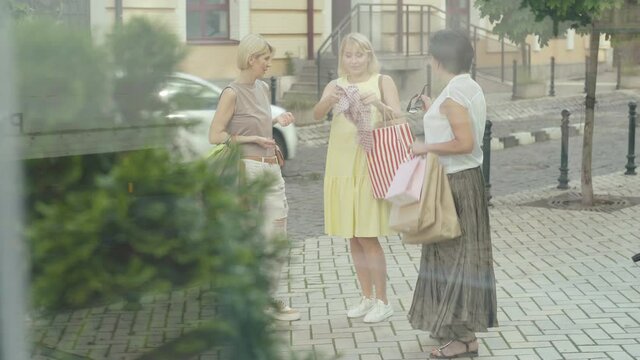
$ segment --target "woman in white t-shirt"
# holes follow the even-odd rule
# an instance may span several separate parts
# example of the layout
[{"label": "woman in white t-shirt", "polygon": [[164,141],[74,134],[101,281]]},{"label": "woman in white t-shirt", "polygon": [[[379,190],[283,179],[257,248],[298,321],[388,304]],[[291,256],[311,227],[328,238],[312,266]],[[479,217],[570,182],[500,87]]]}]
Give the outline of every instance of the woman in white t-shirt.
[{"label": "woman in white t-shirt", "polygon": [[[486,117],[486,103],[482,89],[469,75],[474,53],[471,43],[466,35],[453,30],[442,30],[433,35],[429,43],[430,59],[435,79],[447,84],[441,93],[426,110],[424,121],[425,143],[416,142],[412,147],[413,154],[425,154],[429,152],[437,154],[448,176],[462,231],[459,238],[422,247],[420,271],[408,317],[414,328],[429,331],[431,337],[440,341],[441,346],[432,350],[430,358],[448,358],[477,355],[478,343],[475,334],[497,326],[497,305],[488,208],[481,168],[483,157],[481,146]],[[428,105],[430,99],[424,99]]]}]

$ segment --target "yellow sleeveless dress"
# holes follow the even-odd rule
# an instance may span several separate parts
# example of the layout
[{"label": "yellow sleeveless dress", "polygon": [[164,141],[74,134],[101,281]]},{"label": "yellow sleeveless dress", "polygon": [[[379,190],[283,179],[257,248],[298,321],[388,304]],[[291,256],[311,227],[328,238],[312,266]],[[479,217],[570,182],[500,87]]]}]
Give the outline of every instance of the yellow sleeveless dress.
[{"label": "yellow sleeveless dress", "polygon": [[[367,167],[366,153],[357,142],[357,126],[341,113],[334,115],[331,126],[326,162],[324,182],[324,209],[325,231],[328,235],[348,238],[357,237],[375,237],[389,235],[393,232],[388,228],[389,208],[387,201],[374,199]],[[375,92],[380,99],[380,93],[378,83],[379,74],[374,74],[367,81],[351,85],[345,78],[338,78],[337,83],[342,86],[357,85],[360,92]],[[381,120],[380,112],[372,105],[371,114],[371,120],[372,124]]]}]

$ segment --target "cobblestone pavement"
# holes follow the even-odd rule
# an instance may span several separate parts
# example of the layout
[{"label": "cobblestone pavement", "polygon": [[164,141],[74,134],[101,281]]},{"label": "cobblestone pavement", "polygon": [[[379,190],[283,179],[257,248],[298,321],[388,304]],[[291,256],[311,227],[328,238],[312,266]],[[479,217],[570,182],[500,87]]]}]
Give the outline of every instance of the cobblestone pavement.
[{"label": "cobblestone pavement", "polygon": [[[500,327],[480,335],[480,359],[503,360],[608,359],[621,360],[638,359],[640,355],[640,267],[631,263],[630,256],[640,250],[640,205],[608,213],[554,210],[521,205],[527,202],[563,193],[552,187],[529,189],[495,197],[490,212],[497,284]],[[328,359],[335,355],[342,355],[341,359],[368,360],[425,359],[434,343],[424,332],[412,330],[406,318],[419,265],[419,247],[404,246],[396,235],[382,240],[388,265],[388,292],[395,314],[386,322],[365,325],[361,319],[346,319],[346,307],[359,296],[353,269],[345,240],[316,234],[294,244],[289,264],[285,269],[288,281],[282,283],[278,294],[302,312],[302,320],[290,323],[278,323],[274,329],[295,353],[304,354],[314,351]],[[32,357],[37,360],[66,359],[133,359],[197,325],[199,319],[211,317],[212,306],[205,287],[170,293],[144,296],[142,310],[136,312],[123,310],[121,304],[77,311],[35,320],[32,327],[36,339],[52,347],[50,352]],[[617,173],[594,178],[594,184],[598,193],[620,196],[638,196],[640,192],[640,177]],[[175,360],[214,360],[219,357],[214,349],[193,359]]]},{"label": "cobblestone pavement", "polygon": [[[491,209],[492,233],[496,271],[500,327],[480,336],[480,359],[504,360],[543,359],[608,359],[625,360],[640,358],[640,267],[631,263],[630,256],[640,250],[640,205],[609,213],[552,210],[519,205],[525,202],[558,194],[559,190],[548,188],[520,192],[495,198]],[[396,313],[387,321],[376,324],[364,324],[361,319],[346,319],[345,312],[349,304],[360,296],[345,239],[315,236],[297,244],[292,253],[288,287],[281,292],[290,298],[291,304],[303,313],[302,321],[279,325],[279,331],[297,352],[314,351],[331,356],[340,354],[342,359],[367,360],[424,359],[435,344],[424,332],[412,330],[406,318],[417,273],[420,251],[416,246],[404,246],[395,235],[382,241],[388,264],[390,300]],[[597,192],[623,196],[637,196],[640,192],[640,178],[614,174],[596,178],[594,182]]]}]

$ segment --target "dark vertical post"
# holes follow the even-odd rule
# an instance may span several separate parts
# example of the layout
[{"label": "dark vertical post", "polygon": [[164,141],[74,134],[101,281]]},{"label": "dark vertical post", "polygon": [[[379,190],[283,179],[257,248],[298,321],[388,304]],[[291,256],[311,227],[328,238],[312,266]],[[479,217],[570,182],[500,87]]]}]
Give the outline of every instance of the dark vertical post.
[{"label": "dark vertical post", "polygon": [[528,45],[527,62],[527,71],[529,78],[531,78],[532,72],[532,53],[531,46],[530,44],[526,44]]},{"label": "dark vertical post", "polygon": [[[311,61],[314,57],[314,38],[315,34],[314,25],[314,0],[307,0],[307,59]],[[359,27],[359,21],[358,24]]]},{"label": "dark vertical post", "polygon": [[432,7],[430,4],[428,7],[427,30],[427,36],[429,42],[431,35],[431,19]]},{"label": "dark vertical post", "polygon": [[561,113],[562,117],[561,128],[561,147],[560,174],[558,181],[559,183],[557,187],[559,189],[569,189],[568,182],[569,182],[568,175],[568,152],[569,130],[569,119],[570,113],[567,109],[563,109]]},{"label": "dark vertical post", "polygon": [[474,26],[473,29],[474,29],[473,34],[473,44],[474,58],[472,64],[472,77],[475,81],[476,77],[477,65],[477,27]]},{"label": "dark vertical post", "polygon": [[428,64],[427,67],[427,96],[430,97],[431,97],[432,78],[432,69],[431,64]]},{"label": "dark vertical post", "polygon": [[398,0],[397,2],[396,11],[396,52],[398,53],[402,53],[403,51],[402,47],[403,21],[402,13],[403,7],[402,0]]},{"label": "dark vertical post", "polygon": [[274,105],[276,104],[277,86],[277,80],[275,76],[272,76],[270,79],[270,84],[271,100],[271,104]]},{"label": "dark vertical post", "polygon": [[512,100],[515,100],[516,98],[517,86],[517,60],[513,60],[513,73],[512,82],[513,80],[512,89]]},{"label": "dark vertical post", "polygon": [[484,131],[483,142],[482,151],[483,149],[483,162],[482,166],[483,174],[485,185],[485,194],[488,204],[490,203],[491,197],[490,168],[491,156],[491,152],[492,122],[487,118]]},{"label": "dark vertical post", "polygon": [[549,96],[555,96],[555,57],[552,56],[551,58],[550,69],[551,67],[550,80],[550,87]]},{"label": "dark vertical post", "polygon": [[322,92],[321,75],[321,61],[320,50],[318,50],[318,53],[316,58],[317,74],[316,72],[317,80],[317,86],[316,84],[317,90],[317,99],[320,100]]},{"label": "dark vertical post", "polygon": [[405,50],[406,56],[409,56],[409,52],[410,32],[410,25],[409,21],[410,17],[409,5],[406,5],[405,12],[406,10],[406,15],[405,13],[406,19],[406,38],[405,40],[406,44],[406,48]]},{"label": "dark vertical post", "polygon": [[360,8],[360,4],[355,5],[357,6],[356,16],[357,22],[357,32],[360,33],[361,33],[361,19]]},{"label": "dark vertical post", "polygon": [[[369,39],[372,39],[373,37],[373,4],[369,4]],[[382,15],[382,10],[381,13]]]},{"label": "dark vertical post", "polygon": [[116,25],[121,25],[123,21],[123,0],[115,0],[115,21]]},{"label": "dark vertical post", "polygon": [[505,83],[504,82],[505,78],[505,51],[504,47],[505,47],[504,39],[505,38],[501,37],[501,82]]},{"label": "dark vertical post", "polygon": [[636,110],[637,106],[636,102],[633,101],[628,103],[629,111],[629,123],[628,146],[628,151],[626,169],[625,175],[636,175],[635,154],[635,132],[637,116]]},{"label": "dark vertical post", "polygon": [[621,87],[621,67],[622,61],[620,52],[618,48],[617,47],[615,53],[617,54],[616,59],[616,90],[619,90]]},{"label": "dark vertical post", "polygon": [[420,37],[420,54],[423,55],[424,53],[424,5],[420,5],[420,31],[419,29]]}]

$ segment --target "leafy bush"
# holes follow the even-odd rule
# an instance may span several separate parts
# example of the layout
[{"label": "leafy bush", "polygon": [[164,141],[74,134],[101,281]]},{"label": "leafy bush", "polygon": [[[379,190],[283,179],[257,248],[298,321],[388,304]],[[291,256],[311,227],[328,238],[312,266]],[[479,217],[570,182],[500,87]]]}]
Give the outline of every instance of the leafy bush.
[{"label": "leafy bush", "polygon": [[116,75],[114,99],[121,114],[127,122],[135,122],[145,117],[145,112],[151,109],[162,109],[165,105],[160,100],[157,95],[160,86],[166,77],[184,57],[186,53],[185,47],[181,44],[176,35],[167,29],[163,25],[151,22],[145,18],[139,17],[132,19],[122,26],[115,29],[108,41],[108,47],[112,57]]},{"label": "leafy bush", "polygon": [[44,131],[93,127],[103,123],[107,118],[107,107],[109,95],[108,67],[106,61],[107,53],[95,46],[89,34],[76,31],[71,28],[44,18],[29,18],[16,24],[16,43],[19,95],[19,105],[22,110],[27,130],[34,131]]},{"label": "leafy bush", "polygon": [[[203,161],[181,164],[171,161],[168,153],[160,149],[118,154],[111,168],[86,171],[82,166],[93,159],[67,158],[64,172],[51,174],[48,181],[64,189],[51,198],[40,199],[40,192],[31,192],[31,202],[35,206],[29,214],[27,236],[32,248],[33,280],[33,297],[36,305],[48,311],[79,308],[112,302],[136,295],[174,290],[181,287],[213,284],[215,303],[221,309],[211,323],[201,329],[210,329],[207,347],[224,344],[233,348],[237,359],[275,359],[275,343],[268,330],[271,321],[263,311],[269,306],[269,279],[263,267],[275,260],[282,247],[264,247],[265,241],[260,232],[261,216],[257,207],[271,179],[246,181],[238,170],[239,153],[235,151],[228,161],[208,163]],[[31,185],[35,182],[33,170],[42,168],[33,165],[48,160],[32,160],[26,170]],[[181,350],[188,353],[193,350],[188,347]]]}]

